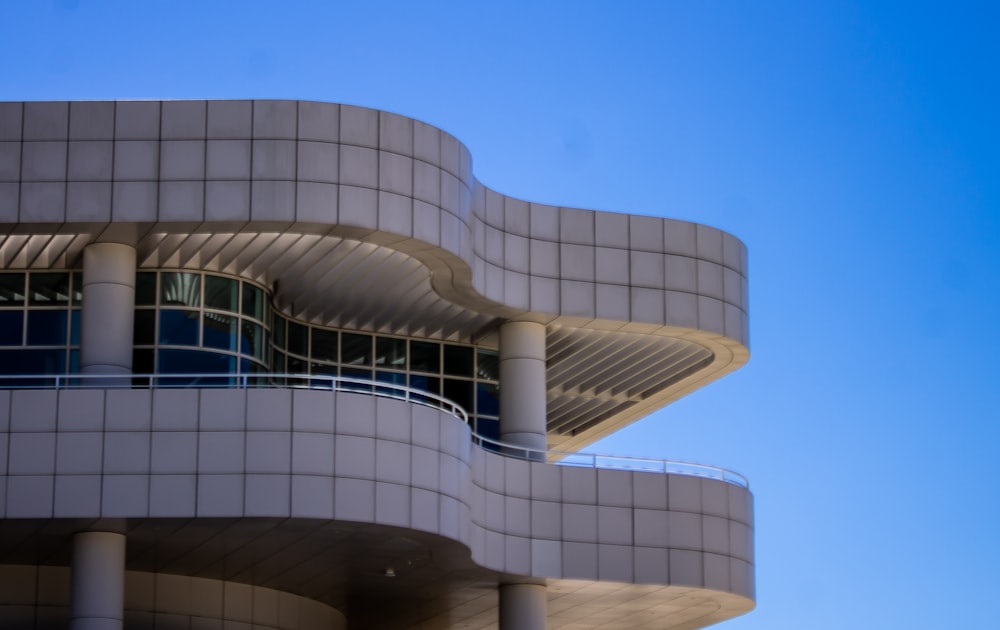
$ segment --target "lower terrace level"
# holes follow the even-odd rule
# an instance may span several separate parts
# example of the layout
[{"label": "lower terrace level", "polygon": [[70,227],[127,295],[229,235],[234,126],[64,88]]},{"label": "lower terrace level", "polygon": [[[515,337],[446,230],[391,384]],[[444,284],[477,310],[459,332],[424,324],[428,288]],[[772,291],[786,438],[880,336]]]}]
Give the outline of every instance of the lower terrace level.
[{"label": "lower terrace level", "polygon": [[544,453],[477,439],[459,409],[382,390],[338,391],[339,387],[124,388],[109,380],[84,387],[0,390],[0,623],[7,628],[135,628],[647,628],[700,628],[753,608],[752,496],[741,477],[712,468],[663,464],[661,471],[606,469],[555,462]]}]

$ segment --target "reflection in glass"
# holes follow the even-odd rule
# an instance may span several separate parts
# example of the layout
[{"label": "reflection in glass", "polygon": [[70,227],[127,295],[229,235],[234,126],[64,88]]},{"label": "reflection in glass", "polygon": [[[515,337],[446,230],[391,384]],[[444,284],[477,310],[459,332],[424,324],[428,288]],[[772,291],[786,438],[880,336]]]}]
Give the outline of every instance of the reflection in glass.
[{"label": "reflection in glass", "polygon": [[499,416],[499,388],[497,384],[484,382],[476,382],[476,412],[478,415]]},{"label": "reflection in glass", "polygon": [[272,328],[273,334],[273,342],[276,348],[285,349],[285,340],[286,321],[284,318],[276,316],[273,320]]},{"label": "reflection in glass", "polygon": [[15,306],[20,306],[24,304],[25,292],[25,273],[0,273],[0,307]]},{"label": "reflection in glass", "polygon": [[476,374],[477,378],[491,380],[499,380],[499,363],[497,351],[491,350],[479,349],[477,352],[477,367]]},{"label": "reflection in glass", "polygon": [[371,365],[372,341],[372,337],[368,335],[349,333],[343,333],[341,337],[342,348],[341,349],[341,362],[346,365]]},{"label": "reflection in glass", "polygon": [[239,288],[239,282],[233,279],[217,276],[205,275],[205,306],[208,308],[237,312],[237,304]]},{"label": "reflection in glass", "polygon": [[160,322],[159,343],[170,345],[181,345],[198,346],[198,312],[169,309],[161,309],[160,314]]},{"label": "reflection in glass", "polygon": [[242,314],[258,319],[263,322],[264,306],[263,292],[259,288],[249,284],[243,283]]},{"label": "reflection in glass", "polygon": [[68,304],[70,295],[69,272],[46,272],[44,273],[33,273],[29,275],[29,303],[33,305],[50,306]]},{"label": "reflection in glass", "polygon": [[241,336],[241,346],[240,351],[244,354],[250,355],[263,361],[265,345],[263,337],[263,328],[258,324],[244,320],[242,325]]},{"label": "reflection in glass", "polygon": [[375,365],[382,366],[389,366],[401,369],[405,369],[406,363],[406,339],[383,337],[376,337],[375,344]]},{"label": "reflection in glass", "polygon": [[67,345],[67,310],[28,310],[27,345]]},{"label": "reflection in glass", "polygon": [[81,305],[82,301],[82,272],[72,272],[71,276],[72,280],[72,303],[75,307]]},{"label": "reflection in glass", "polygon": [[431,372],[435,373],[440,371],[440,345],[432,342],[416,341],[411,340],[410,345],[410,369],[414,371]]},{"label": "reflection in glass", "polygon": [[237,334],[238,318],[231,316],[214,313],[205,313],[203,317],[204,324],[203,337],[203,345],[207,347],[233,351],[237,350]]},{"label": "reflection in glass", "polygon": [[176,272],[161,272],[160,277],[161,289],[160,293],[161,305],[170,305],[196,307],[200,305],[200,274]]}]

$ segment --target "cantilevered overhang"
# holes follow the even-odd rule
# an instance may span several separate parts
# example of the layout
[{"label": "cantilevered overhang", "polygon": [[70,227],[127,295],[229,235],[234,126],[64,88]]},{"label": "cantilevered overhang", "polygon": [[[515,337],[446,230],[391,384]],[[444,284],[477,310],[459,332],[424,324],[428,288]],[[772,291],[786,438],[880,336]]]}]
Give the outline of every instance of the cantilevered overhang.
[{"label": "cantilevered overhang", "polygon": [[552,447],[573,450],[741,366],[748,359],[746,253],[738,239],[713,228],[681,221],[536,204],[501,195],[474,180],[469,152],[453,137],[419,121],[366,108],[296,101],[150,101],[140,102],[0,103],[0,267],[10,269],[78,268],[83,247],[96,241],[122,242],[136,247],[141,268],[201,269],[237,275],[271,287],[278,309],[294,318],[320,325],[495,345],[497,325],[522,318],[548,325],[549,442]]}]

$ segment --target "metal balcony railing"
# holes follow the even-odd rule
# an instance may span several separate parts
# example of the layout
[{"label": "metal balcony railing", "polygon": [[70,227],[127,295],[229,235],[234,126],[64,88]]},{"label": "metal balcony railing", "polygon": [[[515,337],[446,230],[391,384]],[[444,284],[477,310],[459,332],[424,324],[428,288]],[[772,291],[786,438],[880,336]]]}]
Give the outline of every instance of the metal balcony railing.
[{"label": "metal balcony railing", "polygon": [[378,381],[328,375],[310,375],[283,373],[227,375],[226,374],[119,374],[23,375],[0,375],[0,389],[154,389],[205,388],[260,389],[289,388],[323,390],[368,394],[437,408],[456,417],[471,428],[473,443],[486,450],[510,457],[561,465],[693,476],[723,481],[745,488],[749,486],[747,479],[738,473],[720,467],[683,461],[537,449],[500,441],[480,434],[464,409],[454,402],[439,395],[403,385]]}]

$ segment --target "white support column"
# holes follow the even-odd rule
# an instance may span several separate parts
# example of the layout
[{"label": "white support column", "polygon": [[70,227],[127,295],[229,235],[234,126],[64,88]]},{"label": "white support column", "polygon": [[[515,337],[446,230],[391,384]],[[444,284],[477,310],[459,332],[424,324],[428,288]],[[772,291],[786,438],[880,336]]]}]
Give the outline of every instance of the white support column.
[{"label": "white support column", "polygon": [[533,322],[509,322],[500,326],[499,334],[500,422],[501,441],[541,450],[547,449],[546,410],[546,366],[545,325]]},{"label": "white support column", "polygon": [[83,297],[81,319],[81,369],[84,373],[107,374],[130,374],[132,369],[134,303],[135,295],[136,252],[133,247],[117,243],[96,243],[85,247],[83,254]]},{"label": "white support column", "polygon": [[73,538],[71,584],[71,630],[123,630],[123,621],[126,536],[124,534],[107,532],[88,531],[76,533]]},{"label": "white support column", "polygon": [[547,617],[547,599],[546,586],[539,584],[501,584],[499,588],[499,630],[545,630]]}]

